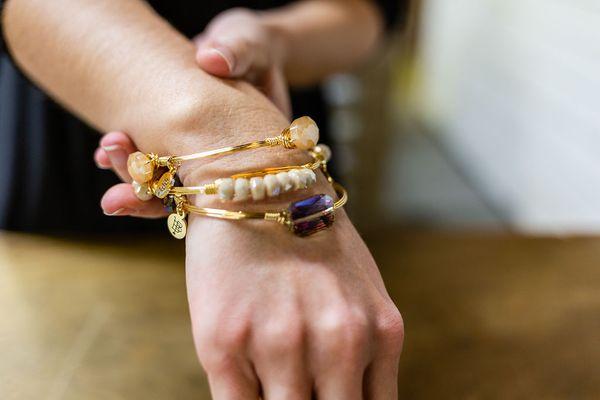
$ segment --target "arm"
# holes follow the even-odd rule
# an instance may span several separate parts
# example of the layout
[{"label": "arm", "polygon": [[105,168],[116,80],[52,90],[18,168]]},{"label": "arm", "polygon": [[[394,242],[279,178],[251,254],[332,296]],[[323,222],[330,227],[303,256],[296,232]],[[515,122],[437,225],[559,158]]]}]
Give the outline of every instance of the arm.
[{"label": "arm", "polygon": [[[227,134],[233,125],[219,124],[211,117],[213,112],[221,112],[238,107],[244,109],[244,101],[250,101],[272,115],[265,121],[273,121],[273,125],[264,128],[278,130],[286,122],[265,99],[249,85],[242,82],[229,84],[209,75],[198,68],[195,61],[193,44],[160,18],[144,2],[135,0],[52,0],[9,0],[5,5],[3,25],[6,42],[17,63],[30,77],[49,93],[76,114],[101,131],[120,129],[127,130],[141,149],[165,153],[177,153],[193,142],[194,146],[218,142],[221,138],[210,137],[212,131]],[[252,113],[248,112],[248,124],[252,127]]]},{"label": "arm", "polygon": [[379,11],[372,1],[366,0],[306,0],[278,9],[265,12],[263,16],[264,24],[282,42],[284,65],[286,76],[291,85],[304,85],[316,83],[331,73],[349,69],[364,61],[374,48],[381,36],[383,25]]},{"label": "arm", "polygon": [[[370,400],[397,399],[396,381],[403,334],[402,319],[387,293],[371,255],[343,211],[336,215],[336,225],[328,232],[305,239],[282,233],[278,227],[218,220],[190,216],[186,244],[186,276],[191,319],[198,355],[207,373],[214,399],[263,398],[310,399],[314,388],[318,398],[361,399],[363,391]],[[287,124],[286,118],[261,94],[243,82],[224,81],[207,75],[195,66],[193,46],[151,11],[139,0],[9,0],[5,10],[4,25],[7,42],[17,62],[34,80],[73,111],[101,130],[127,129],[141,150],[180,155],[209,147],[240,142],[277,133]],[[180,170],[187,186],[202,182],[203,178],[227,175],[243,168],[296,163],[304,154],[287,152],[283,155],[267,150],[203,163],[202,169]],[[322,177],[314,189],[322,193],[329,190]],[[132,191],[128,184],[120,187]]]},{"label": "arm", "polygon": [[350,69],[365,61],[373,51],[382,35],[382,16],[375,4],[368,0],[306,0],[296,2],[288,6],[261,12],[238,8],[225,11],[213,19],[205,31],[197,39],[198,48],[197,59],[200,67],[217,76],[243,78],[261,87],[282,110],[287,111],[285,81],[294,86],[317,84],[329,74]]}]

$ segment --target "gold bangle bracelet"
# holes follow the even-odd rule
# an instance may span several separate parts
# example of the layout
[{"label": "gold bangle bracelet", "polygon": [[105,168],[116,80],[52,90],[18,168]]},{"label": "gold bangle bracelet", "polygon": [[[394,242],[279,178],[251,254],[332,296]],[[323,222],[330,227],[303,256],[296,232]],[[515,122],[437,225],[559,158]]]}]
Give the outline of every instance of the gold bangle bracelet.
[{"label": "gold bangle bracelet", "polygon": [[170,175],[174,176],[182,162],[217,156],[221,156],[238,152],[265,147],[283,146],[288,149],[296,149],[308,150],[316,145],[319,139],[319,129],[315,122],[308,116],[303,116],[295,120],[277,136],[239,145],[225,147],[182,156],[159,156],[153,153],[145,154],[139,151],[131,154],[128,159],[128,171],[134,181],[140,184],[144,184],[152,180],[157,169],[162,168],[167,168]]},{"label": "gold bangle bracelet", "polygon": [[206,217],[230,220],[256,219],[275,222],[285,226],[298,236],[308,236],[331,226],[335,219],[335,211],[345,205],[348,200],[348,195],[344,187],[338,183],[331,182],[339,199],[335,201],[327,194],[319,194],[291,203],[287,209],[262,212],[233,211],[221,209],[197,207],[189,204],[182,198],[177,198],[177,204],[176,211],[169,216],[167,222],[169,230],[173,236],[179,239],[183,239],[187,232],[186,214],[190,213]]},{"label": "gold bangle bracelet", "polygon": [[[306,189],[317,181],[314,171],[326,164],[331,153],[326,145],[320,144],[309,151],[314,161],[301,165],[286,166],[266,168],[254,171],[238,173],[226,178],[220,178],[211,183],[198,186],[173,186],[167,194],[174,195],[218,195],[223,200],[231,200],[244,201],[250,197],[254,200],[262,200],[263,196],[257,196],[255,192],[251,192],[250,187],[254,185],[263,184],[256,181],[264,178],[264,184],[268,185],[266,192],[269,197],[275,197],[280,194],[294,190]],[[266,178],[267,174],[274,177]]]}]

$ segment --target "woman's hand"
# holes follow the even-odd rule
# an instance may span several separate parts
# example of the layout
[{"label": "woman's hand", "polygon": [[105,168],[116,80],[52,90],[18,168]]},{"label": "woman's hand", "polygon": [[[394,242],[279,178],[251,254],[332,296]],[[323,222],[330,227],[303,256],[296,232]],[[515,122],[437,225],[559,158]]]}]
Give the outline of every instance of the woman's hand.
[{"label": "woman's hand", "polygon": [[[202,34],[193,39],[197,47],[196,60],[200,68],[213,75],[225,78],[237,78],[247,81],[263,92],[279,109],[283,114],[289,117],[291,113],[288,89],[282,70],[282,65],[285,54],[284,42],[273,30],[266,27],[260,15],[251,10],[236,8],[224,12],[215,17]],[[161,202],[157,199],[147,202],[140,201],[132,192],[130,185],[115,185],[106,192],[102,202],[103,211],[109,215],[148,217],[162,217],[166,215]],[[96,164],[102,169],[113,169],[126,184],[130,182],[126,167],[127,155],[137,150],[133,142],[124,132],[110,132],[102,138],[94,155]]]},{"label": "woman's hand", "polygon": [[[403,340],[403,324],[399,313],[387,293],[371,255],[345,214],[341,211],[333,228],[309,238],[297,238],[276,225],[251,221],[235,222],[190,216],[187,240],[187,280],[190,311],[198,355],[208,375],[215,400],[234,399],[256,399],[260,394],[265,399],[310,399],[315,393],[318,399],[360,399],[391,400],[397,398],[397,368]],[[266,67],[260,51],[246,51],[248,44],[237,46],[228,41],[229,50],[223,48],[224,43],[216,41],[212,33],[231,25],[234,37],[237,19],[255,18],[236,11],[219,16],[198,41],[197,61],[204,70],[218,76],[241,77],[257,84],[274,71]],[[129,184],[123,183],[109,189],[101,202],[106,214],[157,217],[165,215],[160,200],[142,202],[136,198]],[[251,154],[223,161],[217,160],[202,168],[203,173],[187,173],[181,178],[190,185],[205,182],[207,177],[243,169],[242,165],[256,167],[289,163],[289,159],[270,155],[270,149],[258,154]],[[126,182],[130,181],[126,169],[126,156],[137,149],[126,134],[113,132],[104,136],[95,155],[96,163],[103,168],[111,168]],[[260,107],[250,121],[231,121],[231,126],[242,126],[248,131],[259,131],[265,126],[285,126],[285,118],[262,113]],[[315,190],[332,194],[322,175]],[[249,100],[243,109],[257,102]],[[258,39],[253,45],[267,42]]]},{"label": "woman's hand", "polygon": [[161,200],[157,198],[153,198],[148,201],[142,201],[135,195],[131,185],[132,180],[127,170],[127,159],[130,154],[138,150],[129,136],[122,132],[112,132],[103,136],[100,141],[99,146],[96,150],[94,156],[95,161],[98,167],[104,169],[111,169],[119,176],[123,183],[114,185],[106,191],[101,201],[101,206],[105,214],[111,216],[131,216],[147,218],[158,218],[167,216],[168,214],[165,210]]},{"label": "woman's hand", "polygon": [[335,399],[346,400],[396,400],[398,365],[403,339],[403,324],[400,314],[387,293],[374,260],[344,212],[336,214],[337,221],[331,229],[307,238],[296,237],[277,225],[272,226],[262,221],[239,223],[191,216],[187,242],[187,281],[189,302],[197,353],[208,376],[214,400],[247,399],[285,400]]},{"label": "woman's hand", "polygon": [[246,80],[262,91],[287,117],[291,116],[290,102],[287,85],[283,72],[283,63],[286,50],[284,41],[275,30],[269,28],[263,23],[261,15],[248,9],[236,8],[221,13],[212,20],[203,33],[193,39],[197,47],[196,59],[200,67],[205,71],[216,76],[226,78],[236,78]]},{"label": "woman's hand", "polygon": [[[397,400],[397,372],[403,337],[403,324],[400,314],[387,293],[374,260],[344,212],[340,210],[331,229],[307,238],[296,237],[280,226],[263,221],[225,221],[190,215],[186,245],[186,267],[188,294],[194,338],[199,358],[208,375],[214,400],[243,399],[311,399],[346,399]],[[183,185],[192,185],[248,168],[304,162],[304,154],[286,151],[279,153],[270,148],[213,160],[197,169],[189,169],[182,174]],[[114,186],[105,196],[101,205],[109,215],[124,205],[134,208],[145,204],[135,198],[129,184]],[[233,118],[232,125],[244,124],[251,132],[265,125],[274,128],[273,135],[287,123],[284,117],[258,111],[251,117]],[[127,137],[118,132],[103,137],[103,145],[121,144],[125,154],[135,149]],[[333,194],[324,177],[319,173],[319,180],[311,191]],[[115,205],[109,193],[123,190],[129,200]],[[127,179],[123,155],[123,164],[113,163],[116,172]],[[274,209],[286,207],[283,198],[281,203],[269,204]],[[259,204],[246,204],[245,208],[265,208]],[[206,199],[198,196],[196,202],[204,207]]]}]

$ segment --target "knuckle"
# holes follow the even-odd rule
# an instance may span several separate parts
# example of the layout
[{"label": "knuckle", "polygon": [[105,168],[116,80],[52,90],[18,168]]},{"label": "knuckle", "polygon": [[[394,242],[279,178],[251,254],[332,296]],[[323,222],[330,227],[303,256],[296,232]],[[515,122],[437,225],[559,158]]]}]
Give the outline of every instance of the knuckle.
[{"label": "knuckle", "polygon": [[321,327],[322,334],[327,338],[333,351],[346,353],[362,349],[366,344],[368,340],[369,324],[366,314],[360,311],[345,307],[328,313],[327,317],[325,318]]},{"label": "knuckle", "polygon": [[261,336],[261,340],[270,353],[284,353],[302,348],[305,338],[305,328],[301,320],[294,318],[286,317],[284,318],[278,318],[268,322],[262,330]]},{"label": "knuckle", "polygon": [[238,57],[249,53],[253,46],[249,38],[240,36],[230,39],[230,46],[234,52]]},{"label": "knuckle", "polygon": [[404,338],[404,323],[401,314],[395,306],[392,306],[385,309],[377,318],[376,327],[377,334],[380,340],[385,347],[392,351],[399,352],[401,350]]},{"label": "knuckle", "polygon": [[205,371],[210,375],[219,375],[224,374],[235,369],[238,364],[238,356],[235,354],[214,350],[199,353],[198,356],[200,362]]},{"label": "knuckle", "polygon": [[250,334],[250,324],[245,321],[225,321],[223,322],[216,322],[212,324],[205,324],[195,331],[195,335],[200,348],[217,349],[227,351],[229,350],[234,351],[244,346]]},{"label": "knuckle", "polygon": [[250,328],[249,324],[243,323],[235,323],[233,324],[228,324],[220,329],[216,336],[215,341],[216,346],[220,348],[227,349],[235,350],[240,348],[244,346],[249,336]]},{"label": "knuckle", "polygon": [[198,357],[205,370],[209,373],[219,373],[228,371],[236,365],[241,351],[246,344],[247,340],[250,335],[250,324],[244,321],[218,321],[213,323],[206,323],[194,330],[194,335],[197,349]]}]

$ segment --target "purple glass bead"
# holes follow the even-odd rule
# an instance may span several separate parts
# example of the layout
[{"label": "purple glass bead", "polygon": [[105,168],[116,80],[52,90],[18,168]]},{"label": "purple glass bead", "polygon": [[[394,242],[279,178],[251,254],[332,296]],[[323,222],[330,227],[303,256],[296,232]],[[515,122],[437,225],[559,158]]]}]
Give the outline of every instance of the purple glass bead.
[{"label": "purple glass bead", "polygon": [[167,197],[163,199],[163,202],[164,210],[171,213],[175,212],[176,208],[176,203],[173,197],[174,196],[167,196]]},{"label": "purple glass bead", "polygon": [[300,236],[307,236],[329,227],[334,223],[334,201],[331,196],[324,194],[320,194],[295,202],[290,205],[288,210],[292,228],[294,233]]}]

